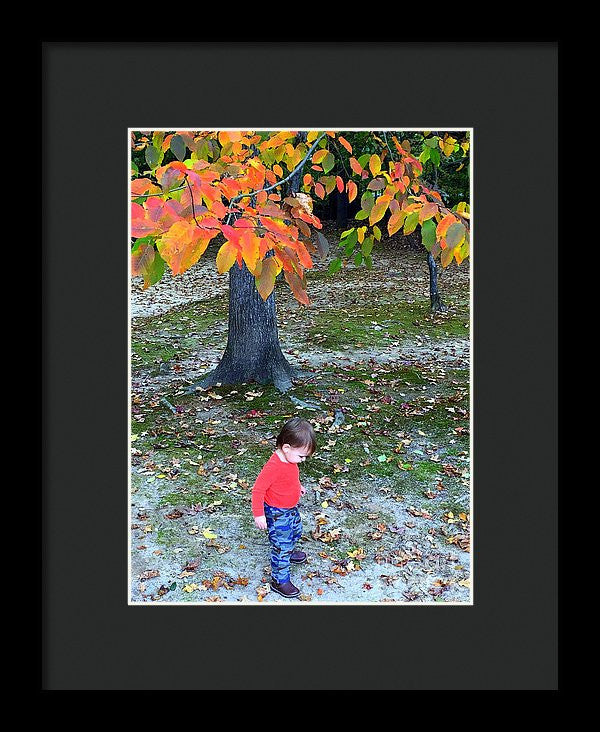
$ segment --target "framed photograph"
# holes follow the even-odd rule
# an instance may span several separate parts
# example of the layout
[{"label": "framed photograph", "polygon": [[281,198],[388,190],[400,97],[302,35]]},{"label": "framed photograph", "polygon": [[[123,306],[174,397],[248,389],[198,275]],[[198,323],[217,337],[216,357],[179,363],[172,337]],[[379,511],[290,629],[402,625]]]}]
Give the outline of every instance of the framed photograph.
[{"label": "framed photograph", "polygon": [[[290,43],[49,43],[44,43],[44,371],[44,689],[391,690],[557,689],[557,244],[556,219],[558,76],[557,43]],[[250,629],[258,625],[298,649],[286,673],[265,666],[254,674]],[[375,668],[366,684],[360,668]],[[176,647],[180,663],[166,663]]]}]

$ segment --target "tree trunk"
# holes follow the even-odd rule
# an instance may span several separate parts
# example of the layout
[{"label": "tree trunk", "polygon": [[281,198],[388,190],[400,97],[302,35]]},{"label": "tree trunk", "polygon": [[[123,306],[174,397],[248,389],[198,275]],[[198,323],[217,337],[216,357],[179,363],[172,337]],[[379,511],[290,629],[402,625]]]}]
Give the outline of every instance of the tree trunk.
[{"label": "tree trunk", "polygon": [[428,254],[428,262],[430,277],[430,296],[431,312],[441,312],[447,310],[446,306],[442,302],[437,283],[437,263],[429,251]]},{"label": "tree trunk", "polygon": [[338,191],[336,191],[337,194],[336,199],[337,197],[336,218],[337,226],[341,228],[346,228],[348,220],[348,197],[346,192],[341,193]]},{"label": "tree trunk", "polygon": [[263,384],[272,383],[281,391],[285,391],[292,387],[292,378],[300,375],[300,371],[287,362],[281,350],[278,339],[274,292],[264,302],[256,289],[254,278],[244,263],[241,270],[235,262],[229,272],[229,317],[228,338],[225,351],[216,369],[208,373],[199,384],[203,389],[218,384],[239,384],[254,381]]},{"label": "tree trunk", "polygon": [[[256,288],[254,278],[243,262],[241,270],[235,262],[229,271],[229,317],[228,338],[225,351],[216,369],[206,375],[199,384],[203,389],[218,384],[238,384],[255,381],[262,384],[273,383],[278,390],[284,392],[291,389],[293,377],[299,378],[307,374],[288,363],[279,346],[275,302],[275,290],[264,302]],[[298,192],[300,185],[302,171],[300,168],[290,180],[288,192]],[[306,139],[306,133],[298,133],[299,140]],[[188,391],[196,389],[194,384]],[[270,256],[273,252],[268,252],[266,256]]]}]

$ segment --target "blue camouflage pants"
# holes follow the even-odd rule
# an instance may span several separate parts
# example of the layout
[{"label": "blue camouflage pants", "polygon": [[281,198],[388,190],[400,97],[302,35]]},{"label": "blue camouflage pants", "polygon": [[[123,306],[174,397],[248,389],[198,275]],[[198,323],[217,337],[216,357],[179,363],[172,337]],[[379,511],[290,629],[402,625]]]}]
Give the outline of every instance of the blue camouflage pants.
[{"label": "blue camouflage pants", "polygon": [[298,508],[294,507],[289,509],[273,507],[265,503],[264,506],[268,532],[268,537],[271,547],[271,559],[272,579],[281,584],[290,580],[290,556],[296,543],[300,539],[302,532],[302,522]]}]

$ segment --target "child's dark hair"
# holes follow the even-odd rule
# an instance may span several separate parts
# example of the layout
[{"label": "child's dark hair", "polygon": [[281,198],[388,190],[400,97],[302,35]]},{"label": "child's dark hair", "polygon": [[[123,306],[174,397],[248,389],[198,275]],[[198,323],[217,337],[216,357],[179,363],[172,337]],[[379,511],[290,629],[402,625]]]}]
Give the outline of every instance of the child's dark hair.
[{"label": "child's dark hair", "polygon": [[276,439],[276,446],[280,447],[286,443],[293,447],[305,447],[309,449],[312,456],[316,448],[316,440],[313,428],[307,420],[299,417],[294,417],[286,422],[280,432]]}]

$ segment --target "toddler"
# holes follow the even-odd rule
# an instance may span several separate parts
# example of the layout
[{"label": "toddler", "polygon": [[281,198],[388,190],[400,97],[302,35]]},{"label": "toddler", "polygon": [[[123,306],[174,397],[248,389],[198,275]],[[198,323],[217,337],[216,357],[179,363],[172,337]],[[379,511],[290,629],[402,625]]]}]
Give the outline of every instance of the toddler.
[{"label": "toddler", "polygon": [[300,483],[298,465],[316,450],[316,441],[313,429],[307,420],[295,417],[286,422],[277,437],[275,450],[260,472],[252,489],[252,511],[256,525],[260,530],[268,530],[268,537],[271,547],[271,565],[272,571],[271,588],[284,597],[296,597],[301,591],[290,581],[290,563],[299,564],[306,561],[306,554],[293,548],[302,535],[302,522],[297,506],[299,498],[307,492]]}]

